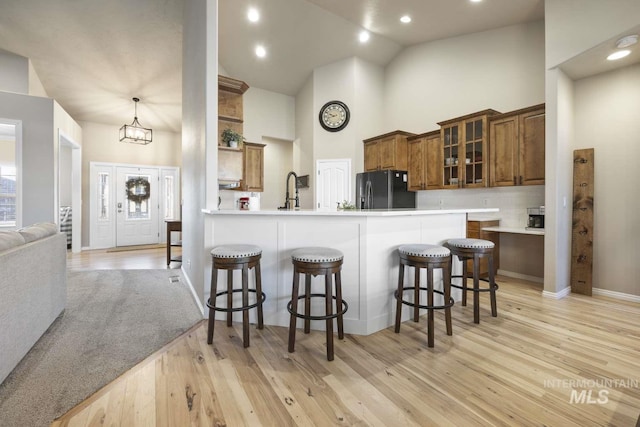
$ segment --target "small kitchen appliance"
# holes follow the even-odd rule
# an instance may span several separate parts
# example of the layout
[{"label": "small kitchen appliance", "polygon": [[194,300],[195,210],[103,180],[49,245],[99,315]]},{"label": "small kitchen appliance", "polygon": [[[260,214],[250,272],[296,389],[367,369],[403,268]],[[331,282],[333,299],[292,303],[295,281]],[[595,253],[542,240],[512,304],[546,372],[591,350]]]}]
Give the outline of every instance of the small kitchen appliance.
[{"label": "small kitchen appliance", "polygon": [[535,230],[540,229],[544,229],[545,208],[543,205],[539,207],[527,208],[528,220],[526,229],[531,229]]}]

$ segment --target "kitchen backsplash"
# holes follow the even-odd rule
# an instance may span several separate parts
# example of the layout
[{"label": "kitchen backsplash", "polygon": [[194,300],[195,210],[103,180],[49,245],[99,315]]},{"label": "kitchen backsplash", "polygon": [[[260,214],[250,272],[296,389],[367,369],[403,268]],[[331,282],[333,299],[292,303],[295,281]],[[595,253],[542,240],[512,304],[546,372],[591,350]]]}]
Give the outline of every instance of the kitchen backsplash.
[{"label": "kitchen backsplash", "polygon": [[500,226],[523,228],[527,226],[527,208],[544,205],[544,185],[537,186],[523,186],[479,189],[433,190],[417,192],[416,207],[420,209],[485,208],[499,208],[500,212],[487,214],[475,214],[470,218],[475,220],[490,219],[500,219]]}]

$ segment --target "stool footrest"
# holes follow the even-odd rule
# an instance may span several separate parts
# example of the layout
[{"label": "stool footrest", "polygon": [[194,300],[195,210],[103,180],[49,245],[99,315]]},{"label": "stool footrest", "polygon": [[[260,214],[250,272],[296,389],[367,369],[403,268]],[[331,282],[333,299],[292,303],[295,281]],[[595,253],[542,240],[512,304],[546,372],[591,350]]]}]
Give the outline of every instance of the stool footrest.
[{"label": "stool footrest", "polygon": [[[346,301],[342,299],[342,304],[343,308],[342,311],[330,315],[318,316],[306,315],[302,313],[298,313],[297,311],[293,311],[293,307],[292,305],[293,301],[289,301],[287,305],[287,309],[289,313],[299,318],[313,320],[325,320],[332,319],[344,314],[348,309],[348,305]],[[314,293],[309,295],[311,298],[318,297],[326,298],[326,294]],[[298,296],[298,300],[307,298],[305,294]],[[333,301],[337,299],[336,296],[332,296]]]},{"label": "stool footrest", "polygon": [[[494,286],[492,287],[484,288],[480,288],[476,290],[472,287],[467,286],[466,289],[467,291],[488,292],[499,289],[499,288],[498,284],[494,282]],[[458,285],[451,283],[450,287],[454,287],[458,289],[464,289],[462,285]],[[451,279],[457,278],[461,278],[464,276],[460,275],[453,275],[452,274]],[[489,283],[489,280],[485,278],[479,278],[480,281],[483,281]]]},{"label": "stool footrest", "polygon": [[[261,298],[255,303],[247,306],[233,307],[232,308],[224,307],[212,306],[210,303],[211,299],[207,300],[206,304],[208,308],[216,311],[225,312],[235,312],[248,310],[256,307],[263,304],[266,299],[266,294],[262,291]],[[216,293],[216,298],[222,295],[226,295],[230,292],[227,290]],[[232,290],[233,293],[239,292],[243,291],[240,287]],[[248,289],[248,292],[257,294],[257,289]]]},{"label": "stool footrest", "polygon": [[[443,309],[448,308],[454,305],[454,301],[452,297],[449,298],[449,302],[447,304],[434,306],[416,304],[409,301],[403,299],[399,297],[397,289],[394,293],[395,298],[401,300],[402,304],[407,305],[411,307],[417,307],[423,309]],[[444,296],[444,292],[439,290],[434,289],[433,292]],[[415,287],[403,287],[403,291],[411,290],[415,290]],[[420,290],[428,291],[430,289],[425,287],[419,287]]]}]

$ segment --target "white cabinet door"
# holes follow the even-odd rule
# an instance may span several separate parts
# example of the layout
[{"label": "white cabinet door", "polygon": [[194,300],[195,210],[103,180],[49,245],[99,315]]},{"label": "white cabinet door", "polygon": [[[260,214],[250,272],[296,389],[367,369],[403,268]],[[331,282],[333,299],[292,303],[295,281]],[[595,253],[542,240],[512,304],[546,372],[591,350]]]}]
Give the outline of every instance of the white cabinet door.
[{"label": "white cabinet door", "polygon": [[318,210],[329,211],[333,211],[337,210],[337,204],[345,201],[352,202],[351,191],[351,163],[350,159],[333,159],[329,160],[317,160],[317,167],[316,197],[317,203],[316,205]]}]

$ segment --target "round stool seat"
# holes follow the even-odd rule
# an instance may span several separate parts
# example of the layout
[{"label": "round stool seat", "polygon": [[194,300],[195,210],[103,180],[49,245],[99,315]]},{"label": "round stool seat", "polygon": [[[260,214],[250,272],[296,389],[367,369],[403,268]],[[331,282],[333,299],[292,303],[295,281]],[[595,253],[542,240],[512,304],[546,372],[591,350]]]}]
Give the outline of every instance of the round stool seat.
[{"label": "round stool seat", "polygon": [[487,249],[494,248],[495,244],[491,241],[482,239],[466,238],[448,239],[447,243],[450,247],[468,249]]},{"label": "round stool seat", "polygon": [[343,260],[343,253],[340,251],[332,248],[320,247],[306,247],[297,249],[292,252],[292,261],[315,263],[320,263],[335,262]]},{"label": "round stool seat", "polygon": [[229,245],[223,245],[215,247],[211,251],[211,255],[216,258],[240,258],[251,257],[255,256],[260,255],[262,251],[260,247],[254,245],[242,244],[233,244]]},{"label": "round stool seat", "polygon": [[400,254],[407,256],[424,257],[432,258],[433,257],[446,257],[450,255],[450,250],[445,247],[437,245],[427,244],[409,244],[405,245],[401,245],[398,249]]}]

